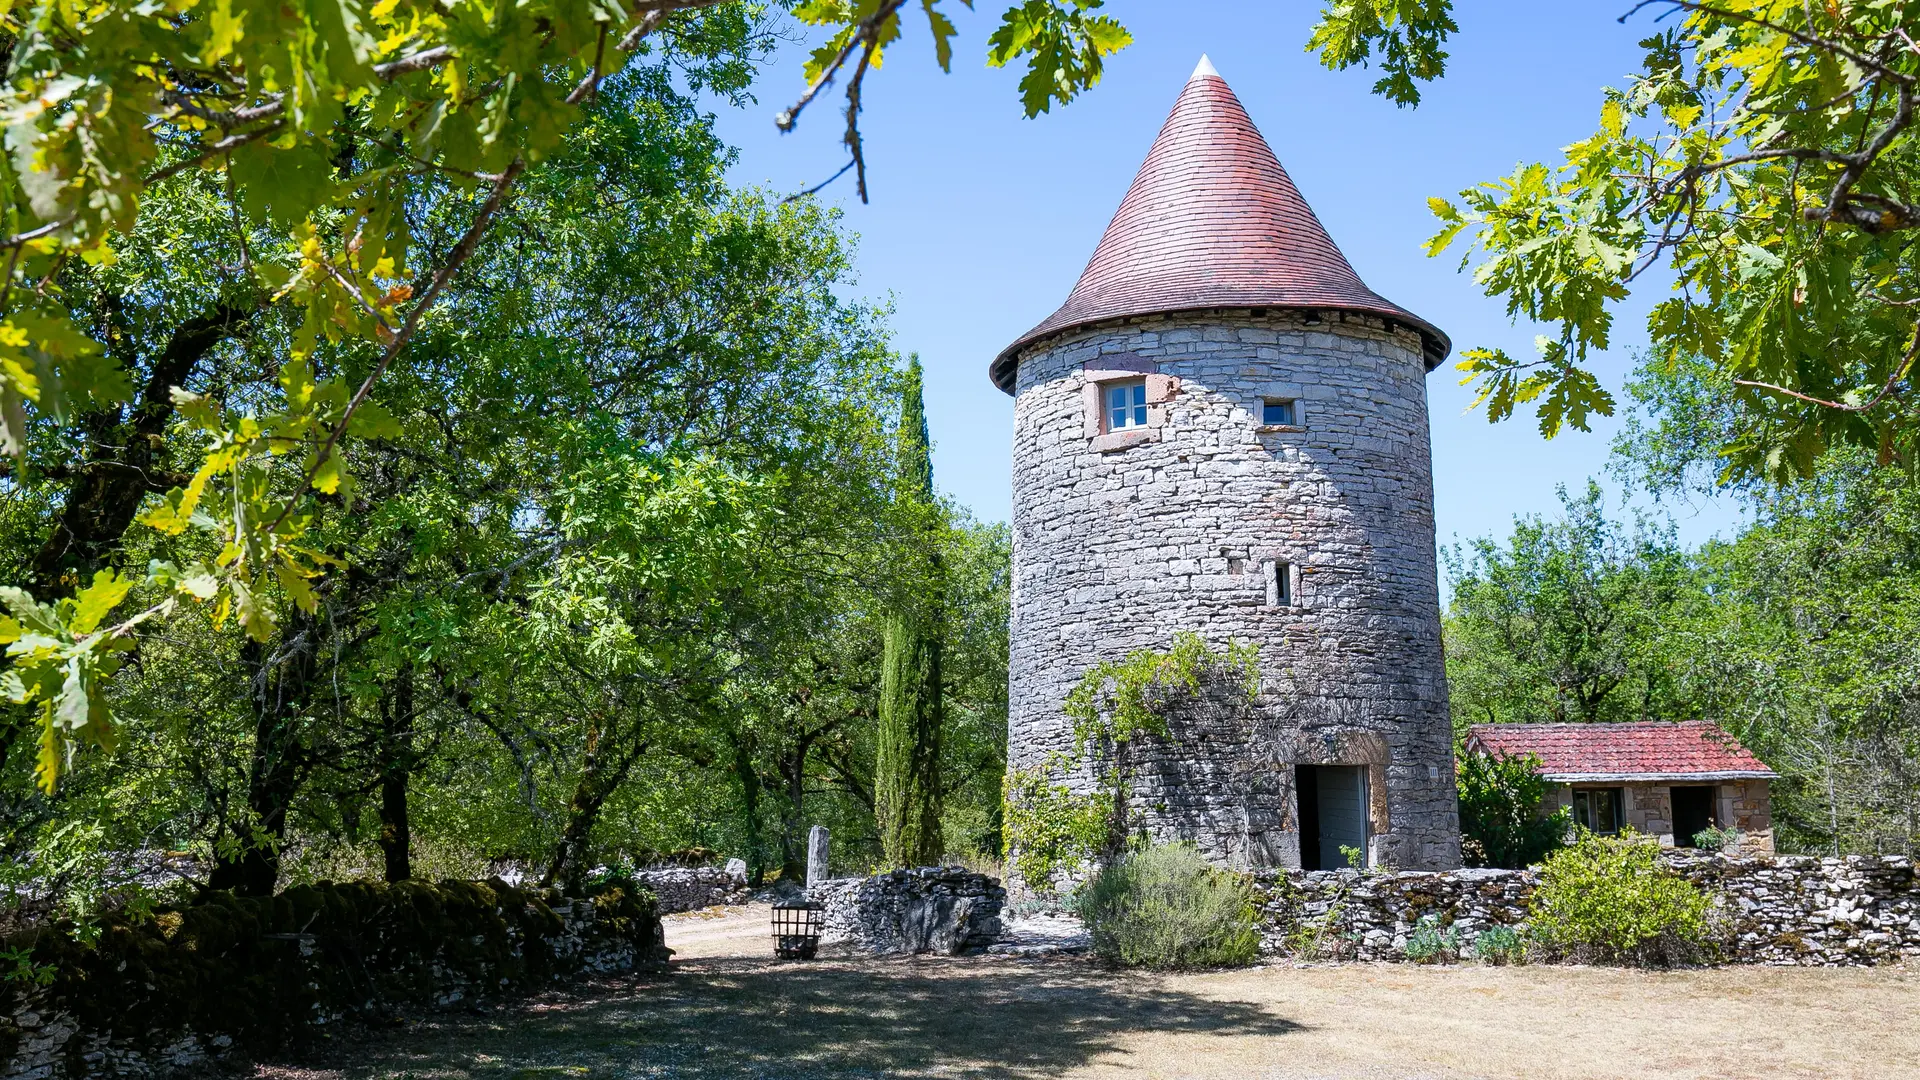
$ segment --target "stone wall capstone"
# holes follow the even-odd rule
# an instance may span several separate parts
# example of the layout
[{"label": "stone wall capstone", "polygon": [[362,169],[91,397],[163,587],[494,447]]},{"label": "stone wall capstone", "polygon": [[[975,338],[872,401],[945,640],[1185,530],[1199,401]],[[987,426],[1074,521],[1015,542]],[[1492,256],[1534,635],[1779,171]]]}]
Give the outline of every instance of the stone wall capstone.
[{"label": "stone wall capstone", "polygon": [[428,1007],[525,992],[590,974],[663,968],[670,954],[652,901],[616,885],[573,899],[545,890],[522,890],[498,881],[298,886],[272,898],[240,898],[222,893],[136,923],[118,915],[104,920],[98,942],[83,948],[61,927],[44,927],[0,939],[0,948],[23,951],[54,978],[46,986],[16,979],[0,982],[0,1080],[73,1080],[98,1077],[147,1078],[206,1068],[231,1053],[268,1053],[300,1045],[322,1027],[358,1017],[376,1017],[406,1006]]},{"label": "stone wall capstone", "polygon": [[874,955],[959,954],[983,950],[998,940],[1004,928],[1000,917],[1006,894],[998,879],[957,867],[926,867],[888,872],[865,878],[829,879],[808,890],[808,898],[822,905],[822,943],[845,944]]},{"label": "stone wall capstone", "polygon": [[[1867,965],[1920,957],[1920,888],[1911,859],[1896,856],[1829,858],[1795,856],[1737,857],[1676,852],[1663,856],[1668,867],[1720,899],[1721,958],[1729,962],[1815,966]],[[1303,940],[1319,944],[1322,956],[1375,961],[1405,961],[1407,938],[1427,915],[1456,931],[1463,956],[1471,952],[1476,937],[1494,925],[1525,929],[1538,876],[1532,870],[1465,869],[1444,872],[1264,871],[1254,875],[1261,899],[1262,951],[1269,954],[1296,952]]]}]

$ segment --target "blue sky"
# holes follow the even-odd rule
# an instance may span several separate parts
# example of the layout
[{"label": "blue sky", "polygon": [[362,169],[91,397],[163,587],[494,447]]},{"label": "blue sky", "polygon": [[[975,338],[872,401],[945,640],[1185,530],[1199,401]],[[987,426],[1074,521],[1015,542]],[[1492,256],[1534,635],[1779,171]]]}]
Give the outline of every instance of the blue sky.
[{"label": "blue sky", "polygon": [[[1110,0],[1107,10],[1133,30],[1135,43],[1110,61],[1104,82],[1077,102],[1031,121],[1021,118],[1013,70],[987,70],[981,58],[1000,5],[984,0],[972,16],[952,3],[961,31],[950,76],[939,73],[920,17],[866,84],[864,118],[871,205],[860,205],[848,175],[822,192],[859,238],[857,295],[890,303],[897,346],[922,356],[938,486],[981,519],[1007,519],[1012,402],[985,377],[990,358],[1065,300],[1198,57],[1209,53],[1352,265],[1374,290],[1448,330],[1458,350],[1483,344],[1530,356],[1536,328],[1511,325],[1500,301],[1483,296],[1453,256],[1427,258],[1420,245],[1435,230],[1425,201],[1505,174],[1523,160],[1540,160],[1593,130],[1602,86],[1616,85],[1639,63],[1635,42],[1653,31],[1644,16],[1620,26],[1621,0],[1461,0],[1449,76],[1428,89],[1420,108],[1403,110],[1371,94],[1369,71],[1327,72],[1303,49],[1319,3]],[[1554,510],[1556,485],[1578,487],[1604,470],[1612,422],[1544,441],[1528,417],[1490,426],[1448,364],[1429,377],[1439,541],[1507,533],[1514,515]],[[721,135],[740,150],[733,181],[785,193],[813,186],[844,165],[839,95],[822,95],[792,135],[778,135],[772,119],[801,89],[802,46],[787,47],[759,84],[760,103],[738,111],[719,106]],[[1614,347],[1595,366],[1616,392],[1644,340],[1644,313],[1660,295],[1645,287],[1621,312]],[[1669,506],[1688,542],[1726,532],[1739,518],[1732,505]]]}]

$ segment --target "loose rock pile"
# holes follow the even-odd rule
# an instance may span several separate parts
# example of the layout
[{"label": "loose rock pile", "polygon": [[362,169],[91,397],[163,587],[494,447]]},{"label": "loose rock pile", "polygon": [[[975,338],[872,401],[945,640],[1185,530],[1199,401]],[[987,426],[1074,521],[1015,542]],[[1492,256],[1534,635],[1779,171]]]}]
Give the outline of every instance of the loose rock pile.
[{"label": "loose rock pile", "polygon": [[[1669,867],[1720,899],[1721,956],[1731,962],[1818,966],[1864,965],[1920,956],[1920,889],[1911,860],[1901,857],[1730,857],[1711,854],[1676,853],[1666,857]],[[1258,874],[1263,952],[1316,958],[1405,961],[1408,938],[1425,916],[1454,933],[1460,952],[1468,955],[1479,935],[1494,925],[1525,929],[1537,876],[1531,871],[1468,869],[1442,872],[1318,871],[1264,871]]]},{"label": "loose rock pile", "polygon": [[809,898],[824,905],[822,916],[823,944],[847,943],[874,955],[907,955],[931,952],[948,956],[982,950],[1000,939],[1003,927],[1000,916],[1006,893],[997,879],[958,867],[925,867],[860,878],[827,880],[809,890]]}]

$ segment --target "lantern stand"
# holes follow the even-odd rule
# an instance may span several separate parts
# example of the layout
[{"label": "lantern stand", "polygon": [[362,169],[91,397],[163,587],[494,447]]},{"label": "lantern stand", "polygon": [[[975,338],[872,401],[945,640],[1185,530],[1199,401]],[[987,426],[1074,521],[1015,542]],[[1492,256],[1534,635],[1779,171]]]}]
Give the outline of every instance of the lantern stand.
[{"label": "lantern stand", "polygon": [[824,910],[824,904],[803,900],[775,902],[772,907],[772,931],[776,954],[779,958],[809,960],[816,956],[821,932],[819,913]]}]

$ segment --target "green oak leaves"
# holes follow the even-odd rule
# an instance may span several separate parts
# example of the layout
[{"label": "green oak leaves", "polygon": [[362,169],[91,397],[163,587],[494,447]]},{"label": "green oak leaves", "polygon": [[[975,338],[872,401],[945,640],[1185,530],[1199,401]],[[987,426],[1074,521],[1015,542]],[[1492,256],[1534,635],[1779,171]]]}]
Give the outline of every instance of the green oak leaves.
[{"label": "green oak leaves", "polygon": [[120,666],[123,654],[134,646],[131,630],[138,622],[160,612],[155,608],[118,625],[102,627],[103,621],[125,598],[136,582],[103,570],[88,587],[52,605],[40,604],[21,588],[0,587],[0,604],[9,614],[0,617],[0,643],[5,645],[9,666],[0,676],[0,692],[11,702],[31,708],[39,717],[40,733],[35,776],[43,787],[50,789],[66,763],[79,748],[112,749],[114,742],[113,728],[101,686]]},{"label": "green oak leaves", "polygon": [[[1805,476],[1831,447],[1864,447],[1881,463],[1920,461],[1913,374],[1920,343],[1913,230],[1920,229],[1920,159],[1913,151],[1914,97],[1920,74],[1920,8],[1900,0],[1803,3],[1798,0],[1642,0],[1622,16],[1652,18],[1658,31],[1642,42],[1643,69],[1603,95],[1597,130],[1565,147],[1558,161],[1533,163],[1432,205],[1443,227],[1428,245],[1432,254],[1458,246],[1486,294],[1505,299],[1509,316],[1546,326],[1538,357],[1518,358],[1488,348],[1464,352],[1460,365],[1495,421],[1531,402],[1544,435],[1613,411],[1613,400],[1588,367],[1590,354],[1614,341],[1613,307],[1651,277],[1671,287],[1647,318],[1653,359],[1673,370],[1699,359],[1710,364],[1738,420],[1720,447],[1725,482]],[[1377,48],[1389,73],[1374,89],[1403,105],[1418,102],[1417,83],[1440,76],[1446,57],[1438,48],[1454,30],[1451,0],[1339,0],[1328,5],[1311,44],[1330,68],[1364,62]]]},{"label": "green oak leaves", "polygon": [[[0,466],[17,485],[47,484],[60,455],[34,451],[87,441],[106,457],[85,467],[128,469],[140,482],[118,488],[125,512],[102,504],[94,552],[111,549],[134,514],[177,558],[154,560],[147,573],[80,588],[80,573],[38,577],[40,597],[16,588],[4,600],[20,629],[10,641],[14,700],[43,705],[40,783],[50,790],[76,748],[110,745],[100,694],[135,626],[186,601],[264,643],[294,609],[313,615],[353,553],[328,540],[328,525],[356,511],[355,444],[402,434],[377,393],[489,230],[509,215],[519,181],[555,154],[632,56],[678,57],[696,88],[713,75],[709,61],[736,67],[720,81],[741,93],[774,19],[786,15],[831,32],[807,72],[814,84],[784,125],[849,62],[848,143],[858,161],[859,80],[900,32],[901,0],[818,0],[770,5],[731,0],[300,0],[0,0],[0,28],[16,43],[0,91],[6,150],[0,170]],[[170,201],[214,206],[231,229],[204,247],[192,281],[128,276],[144,303],[211,287],[240,316],[216,320],[195,349],[223,348],[265,377],[215,378],[188,359],[161,367],[140,358],[96,276],[124,255],[149,267],[153,208]],[[993,65],[1031,59],[1022,94],[1032,114],[1098,81],[1101,61],[1128,40],[1095,0],[1030,0],[1008,12],[989,44]],[[952,4],[920,0],[943,69],[951,63]],[[128,415],[148,417],[133,452],[123,443]],[[129,618],[111,614],[133,594],[148,606]]]}]

